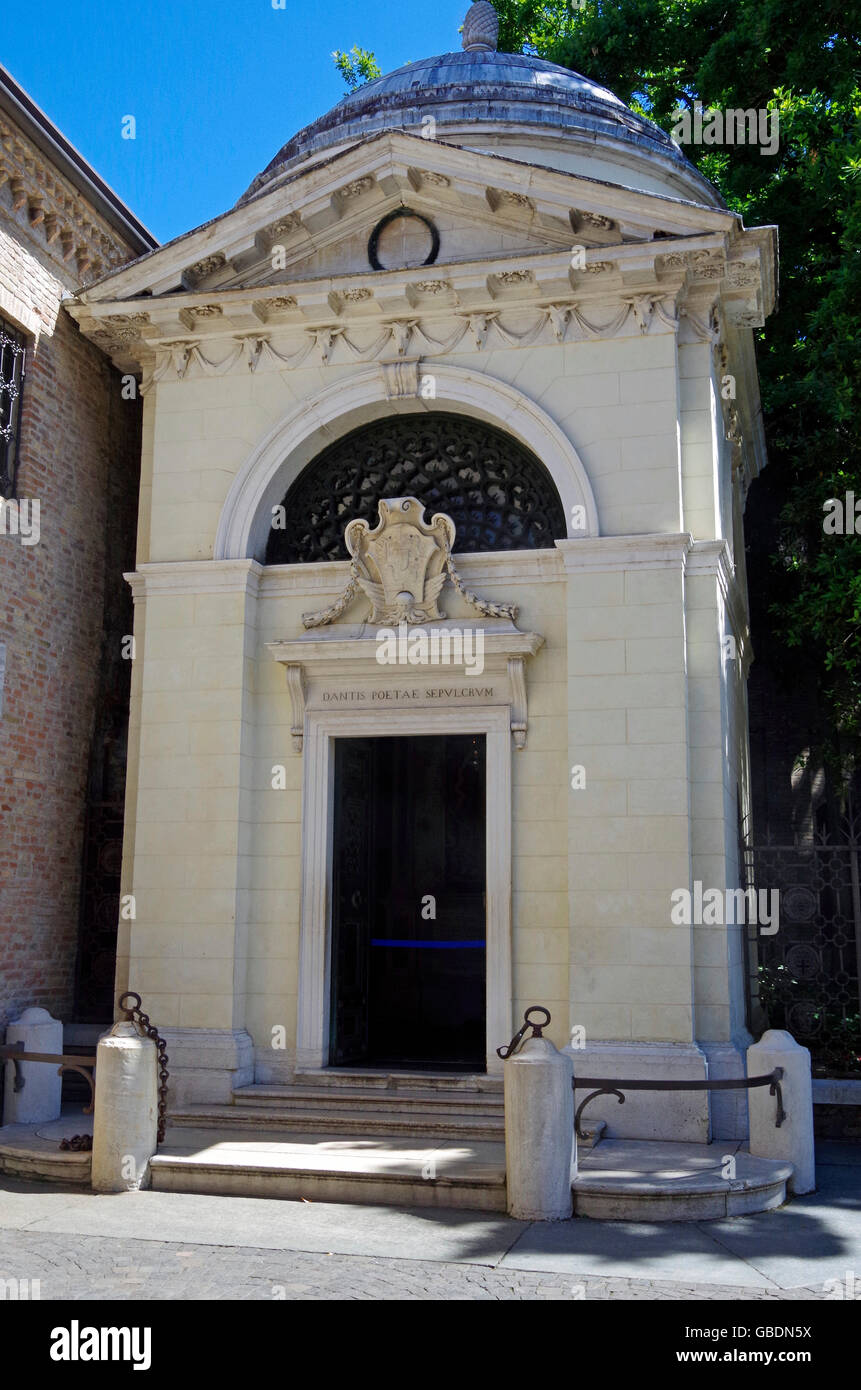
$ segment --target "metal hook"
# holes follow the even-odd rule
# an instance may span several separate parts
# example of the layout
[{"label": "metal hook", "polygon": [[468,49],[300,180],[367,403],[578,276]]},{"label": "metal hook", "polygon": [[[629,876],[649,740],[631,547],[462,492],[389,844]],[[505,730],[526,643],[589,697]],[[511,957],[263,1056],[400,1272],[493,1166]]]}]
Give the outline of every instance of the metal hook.
[{"label": "metal hook", "polygon": [[[533,1037],[542,1037],[544,1028],[550,1024],[551,1020],[550,1012],[544,1006],[531,1006],[524,1012],[524,1023],[513,1037],[508,1045],[497,1048],[497,1055],[505,1061],[518,1048],[526,1033],[531,1028]],[[543,1022],[539,1024],[532,1021],[529,1015],[535,1012],[539,1012],[545,1015]]]},{"label": "metal hook", "polygon": [[[133,1016],[135,1012],[140,1010],[142,1003],[141,996],[134,992],[129,991],[122,994],[119,999],[119,1007],[126,1015],[128,1021],[133,1021]],[[136,1002],[131,1006],[127,1006],[125,1002],[128,998]]]}]

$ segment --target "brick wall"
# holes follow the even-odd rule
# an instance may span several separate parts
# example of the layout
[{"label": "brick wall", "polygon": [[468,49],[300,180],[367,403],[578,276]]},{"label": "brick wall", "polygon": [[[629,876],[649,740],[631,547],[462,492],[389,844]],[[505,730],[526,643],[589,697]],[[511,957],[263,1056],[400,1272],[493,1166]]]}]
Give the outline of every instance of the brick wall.
[{"label": "brick wall", "polygon": [[[0,533],[0,644],[6,644],[0,767],[0,1028],[28,1005],[39,1005],[68,1020],[73,1011],[84,830],[88,800],[98,796],[104,752],[106,693],[118,689],[116,656],[122,632],[130,631],[122,570],[132,566],[139,462],[140,404],[121,400],[120,377],[59,306],[63,290],[75,286],[74,272],[62,266],[57,252],[41,243],[26,214],[13,209],[8,186],[0,190],[0,314],[30,331],[21,425],[18,497],[41,501],[40,541],[25,547],[18,536]],[[111,762],[113,781],[124,765],[124,733],[113,714]]]}]

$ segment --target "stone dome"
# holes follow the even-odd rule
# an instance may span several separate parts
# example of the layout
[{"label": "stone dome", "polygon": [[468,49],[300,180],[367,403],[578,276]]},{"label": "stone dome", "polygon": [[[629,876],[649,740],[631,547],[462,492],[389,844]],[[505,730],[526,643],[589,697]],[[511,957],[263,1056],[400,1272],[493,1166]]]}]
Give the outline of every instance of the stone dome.
[{"label": "stone dome", "polygon": [[715,190],[702,178],[668,134],[635,113],[610,91],[578,73],[533,56],[501,53],[483,46],[411,62],[356,89],[287,142],[239,200],[244,202],[303,165],[311,164],[368,136],[387,130],[402,130],[419,135],[427,130],[429,116],[435,121],[434,137],[445,142],[516,158],[526,162],[719,205]]}]

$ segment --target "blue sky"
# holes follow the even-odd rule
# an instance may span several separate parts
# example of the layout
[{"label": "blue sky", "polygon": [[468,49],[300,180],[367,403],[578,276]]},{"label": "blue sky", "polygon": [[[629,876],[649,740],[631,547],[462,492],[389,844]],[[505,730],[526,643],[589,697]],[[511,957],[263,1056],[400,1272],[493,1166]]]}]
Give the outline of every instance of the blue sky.
[{"label": "blue sky", "polygon": [[[460,48],[459,31],[469,0],[372,4],[349,0],[302,3],[286,0],[286,9],[273,9],[272,0],[100,0],[38,0],[34,3],[5,1],[0,34],[0,61],[153,233],[163,242],[228,209],[291,134],[332,106],[347,90],[331,59],[331,51],[357,45],[374,50],[384,72],[404,62]],[[121,139],[122,118],[135,116],[136,140]]]}]

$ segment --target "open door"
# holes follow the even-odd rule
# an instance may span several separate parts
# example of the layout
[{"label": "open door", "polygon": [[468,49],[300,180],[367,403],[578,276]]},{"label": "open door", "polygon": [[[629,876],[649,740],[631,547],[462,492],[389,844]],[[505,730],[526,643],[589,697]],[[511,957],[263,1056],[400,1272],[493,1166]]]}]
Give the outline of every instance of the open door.
[{"label": "open door", "polygon": [[331,1066],[484,1071],[486,966],[485,827],[486,783],[485,736],[471,734],[336,740],[333,860]]}]

